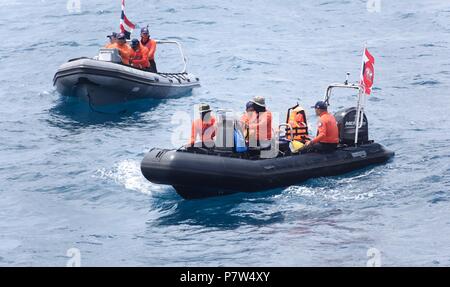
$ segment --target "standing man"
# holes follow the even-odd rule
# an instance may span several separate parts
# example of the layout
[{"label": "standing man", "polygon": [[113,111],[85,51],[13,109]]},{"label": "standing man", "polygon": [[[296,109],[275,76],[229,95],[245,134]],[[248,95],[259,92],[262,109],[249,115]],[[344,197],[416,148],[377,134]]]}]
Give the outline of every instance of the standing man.
[{"label": "standing man", "polygon": [[141,44],[147,48],[148,52],[148,57],[150,68],[149,66],[149,71],[155,73],[157,73],[157,69],[154,57],[156,50],[156,45],[157,45],[156,41],[150,38],[149,31],[147,27],[145,27],[141,29]]},{"label": "standing man", "polygon": [[327,112],[327,108],[328,108],[326,103],[322,101],[318,101],[313,108],[315,108],[315,112],[319,119],[317,135],[313,140],[306,144],[305,148],[310,151],[322,153],[329,153],[335,151],[339,142],[339,133],[337,123],[333,115]]}]

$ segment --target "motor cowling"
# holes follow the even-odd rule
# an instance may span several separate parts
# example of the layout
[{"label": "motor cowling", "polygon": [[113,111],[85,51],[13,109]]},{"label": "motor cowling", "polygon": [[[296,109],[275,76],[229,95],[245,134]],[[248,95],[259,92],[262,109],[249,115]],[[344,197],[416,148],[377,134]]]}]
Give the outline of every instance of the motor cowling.
[{"label": "motor cowling", "polygon": [[[340,144],[354,144],[355,138],[357,109],[354,107],[344,109],[337,112],[334,115],[338,125]],[[364,114],[363,124],[361,128],[359,128],[358,135],[358,144],[365,143],[369,141],[368,125],[368,121],[366,115]]]}]

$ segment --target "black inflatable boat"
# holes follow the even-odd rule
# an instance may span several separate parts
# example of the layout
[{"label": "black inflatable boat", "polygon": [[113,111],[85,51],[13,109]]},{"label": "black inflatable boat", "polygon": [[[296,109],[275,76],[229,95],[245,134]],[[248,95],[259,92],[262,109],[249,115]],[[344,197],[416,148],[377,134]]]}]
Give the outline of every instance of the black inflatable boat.
[{"label": "black inflatable boat", "polygon": [[[192,147],[175,150],[159,149],[151,149],[140,164],[142,173],[150,182],[173,186],[179,195],[187,199],[199,198],[230,194],[238,192],[255,192],[293,185],[310,178],[337,175],[345,173],[371,165],[384,163],[394,156],[394,152],[388,150],[379,144],[369,140],[368,125],[367,118],[362,110],[357,108],[349,108],[335,113],[339,129],[340,143],[336,151],[329,153],[304,152],[294,153],[290,150],[289,142],[284,138],[276,138],[276,156],[272,158],[261,158],[261,150],[253,150],[243,153],[237,153],[231,148],[200,148]],[[328,87],[325,100],[328,104],[332,88],[338,87],[343,88],[361,89],[357,84],[346,84],[333,84]]]},{"label": "black inflatable boat", "polygon": [[395,154],[376,143],[368,143],[354,147],[341,147],[335,152],[328,154],[310,153],[282,156],[273,159],[241,158],[237,157],[231,153],[216,152],[212,150],[197,149],[185,150],[170,150],[152,149],[145,157],[141,165],[142,174],[151,182],[161,184],[172,185],[181,196],[187,199],[199,198],[230,194],[238,192],[253,192],[292,185],[310,178],[336,175],[341,174],[373,164],[384,163]]}]

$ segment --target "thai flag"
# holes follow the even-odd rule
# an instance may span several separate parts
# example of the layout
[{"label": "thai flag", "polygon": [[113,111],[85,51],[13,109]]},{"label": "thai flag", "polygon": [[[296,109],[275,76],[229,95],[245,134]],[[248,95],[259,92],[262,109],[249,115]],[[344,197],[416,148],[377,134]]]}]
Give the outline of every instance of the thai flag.
[{"label": "thai flag", "polygon": [[370,53],[366,47],[364,50],[362,68],[360,84],[364,87],[364,90],[365,94],[370,95],[371,93],[373,83],[374,79],[374,66],[375,62],[374,58]]},{"label": "thai flag", "polygon": [[130,21],[128,19],[125,14],[125,0],[122,0],[122,10],[120,24],[120,29],[122,33],[124,33],[127,39],[130,39],[132,31],[134,30],[136,26]]}]

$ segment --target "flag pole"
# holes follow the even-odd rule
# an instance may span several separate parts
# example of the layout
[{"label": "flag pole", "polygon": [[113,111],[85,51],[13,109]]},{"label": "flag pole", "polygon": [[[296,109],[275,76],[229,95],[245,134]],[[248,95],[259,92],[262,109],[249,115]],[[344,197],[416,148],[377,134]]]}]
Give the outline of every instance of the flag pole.
[{"label": "flag pole", "polygon": [[[364,95],[364,84],[363,77],[361,77],[360,82],[358,95],[357,106],[357,112],[355,122],[355,138],[354,143],[356,147],[358,143],[359,128],[361,128],[364,120],[364,116],[362,116],[362,121],[360,124],[361,118],[361,114],[363,110],[362,103],[362,98]],[[365,42],[362,56],[361,75],[363,75],[364,71],[364,58],[367,45]]]}]

